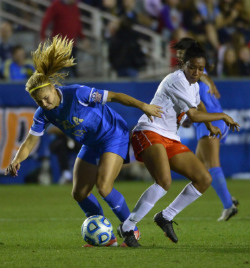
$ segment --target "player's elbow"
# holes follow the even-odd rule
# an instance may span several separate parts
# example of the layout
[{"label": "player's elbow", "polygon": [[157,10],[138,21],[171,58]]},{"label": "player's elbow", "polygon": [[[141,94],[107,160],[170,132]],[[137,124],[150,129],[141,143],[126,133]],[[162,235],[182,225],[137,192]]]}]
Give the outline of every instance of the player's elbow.
[{"label": "player's elbow", "polygon": [[192,122],[201,122],[200,120],[199,111],[198,111],[195,109],[190,109],[187,113],[187,114],[189,118]]}]

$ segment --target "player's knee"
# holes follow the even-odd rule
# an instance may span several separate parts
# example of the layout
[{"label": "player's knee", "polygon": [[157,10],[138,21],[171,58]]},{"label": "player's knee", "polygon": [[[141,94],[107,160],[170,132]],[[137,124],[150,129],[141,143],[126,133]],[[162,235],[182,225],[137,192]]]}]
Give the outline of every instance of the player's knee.
[{"label": "player's knee", "polygon": [[110,184],[110,183],[102,181],[97,181],[96,186],[98,192],[102,197],[106,197],[111,191],[113,187],[114,186]]},{"label": "player's knee", "polygon": [[72,191],[72,197],[78,202],[82,201],[83,199],[87,198],[88,194],[88,193],[84,191],[81,191],[74,189]]},{"label": "player's knee", "polygon": [[169,190],[171,185],[172,179],[166,176],[164,177],[163,175],[163,177],[155,179],[157,184],[161,186],[164,190],[168,191]]},{"label": "player's knee", "polygon": [[199,174],[196,175],[194,181],[198,187],[198,189],[201,193],[205,192],[210,185],[212,181],[212,178],[210,174],[207,170],[204,169],[204,171],[199,173]]}]

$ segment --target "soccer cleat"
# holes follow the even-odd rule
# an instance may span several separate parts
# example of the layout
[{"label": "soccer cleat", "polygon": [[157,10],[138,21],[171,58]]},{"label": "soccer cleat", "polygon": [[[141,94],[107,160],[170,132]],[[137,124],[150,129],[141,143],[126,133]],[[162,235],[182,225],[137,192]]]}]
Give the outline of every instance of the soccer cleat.
[{"label": "soccer cleat", "polygon": [[[141,235],[139,230],[138,227],[135,227],[134,231],[134,235],[137,241],[141,238]],[[120,224],[117,229],[117,232],[120,238],[124,238],[122,235],[122,231],[119,229],[122,227],[119,227],[123,225],[121,224]]]},{"label": "soccer cleat", "polygon": [[122,224],[120,224],[117,229],[118,235],[122,238],[124,238],[124,240],[122,244],[121,243],[120,247],[139,247],[141,246],[138,242],[135,236],[135,232],[133,230],[125,232],[122,229]]},{"label": "soccer cleat", "polygon": [[237,207],[239,205],[239,201],[234,197],[232,197],[232,201],[235,206]]},{"label": "soccer cleat", "polygon": [[[117,239],[115,236],[115,238],[110,240],[108,243],[108,244],[105,245],[105,247],[117,247],[118,245]],[[90,244],[87,244],[83,245],[83,247],[97,247],[95,246]]]},{"label": "soccer cleat", "polygon": [[173,226],[173,222],[178,225],[177,223],[173,221],[169,221],[164,218],[162,214],[162,212],[158,212],[160,213],[155,214],[154,218],[154,222],[162,229],[166,237],[167,236],[172,242],[177,243],[178,241],[178,239],[174,231]]},{"label": "soccer cleat", "polygon": [[134,230],[134,235],[137,241],[140,239],[141,235],[139,229],[136,227]]},{"label": "soccer cleat", "polygon": [[234,204],[233,204],[231,208],[227,209],[224,209],[220,218],[217,219],[217,221],[228,221],[230,218],[238,213],[238,210]]}]

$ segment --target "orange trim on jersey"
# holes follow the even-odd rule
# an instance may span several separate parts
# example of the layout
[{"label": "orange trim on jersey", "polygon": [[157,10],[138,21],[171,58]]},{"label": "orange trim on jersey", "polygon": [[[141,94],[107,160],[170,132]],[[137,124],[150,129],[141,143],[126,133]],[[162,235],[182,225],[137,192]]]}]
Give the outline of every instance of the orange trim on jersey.
[{"label": "orange trim on jersey", "polygon": [[182,113],[178,115],[177,120],[178,125],[179,124],[182,118],[185,114],[183,111]]},{"label": "orange trim on jersey", "polygon": [[146,130],[144,131],[138,131],[134,132],[131,139],[131,143],[133,147],[135,158],[139,161],[143,162],[142,158],[140,157],[140,153],[145,150],[149,147],[155,144],[162,144],[165,148],[169,159],[176,155],[180,153],[189,152],[191,151],[188,147],[182,144],[181,142],[167,138],[158,134],[158,133],[151,131]]}]

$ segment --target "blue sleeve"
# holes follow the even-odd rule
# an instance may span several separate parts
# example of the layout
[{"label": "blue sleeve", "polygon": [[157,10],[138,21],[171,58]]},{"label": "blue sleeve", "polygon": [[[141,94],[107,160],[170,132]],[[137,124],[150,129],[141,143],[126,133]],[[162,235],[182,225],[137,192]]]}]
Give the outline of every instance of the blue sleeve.
[{"label": "blue sleeve", "polygon": [[46,128],[50,123],[46,117],[42,108],[39,107],[36,111],[33,118],[33,123],[29,132],[31,134],[37,136],[41,136],[43,135]]},{"label": "blue sleeve", "polygon": [[90,104],[97,103],[105,104],[107,100],[108,95],[108,91],[104,90],[96,89],[97,88],[92,88],[85,86],[79,86],[77,90],[76,91],[76,95],[79,102],[81,104],[84,106],[86,106]]}]

